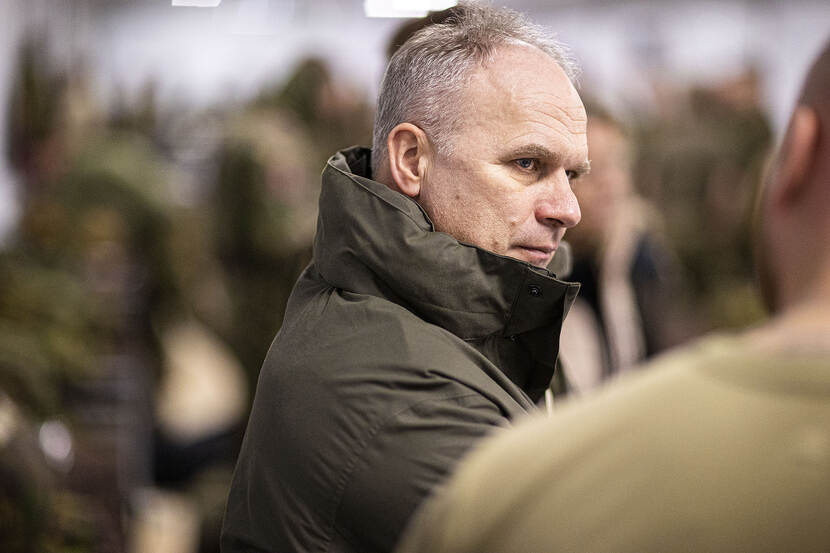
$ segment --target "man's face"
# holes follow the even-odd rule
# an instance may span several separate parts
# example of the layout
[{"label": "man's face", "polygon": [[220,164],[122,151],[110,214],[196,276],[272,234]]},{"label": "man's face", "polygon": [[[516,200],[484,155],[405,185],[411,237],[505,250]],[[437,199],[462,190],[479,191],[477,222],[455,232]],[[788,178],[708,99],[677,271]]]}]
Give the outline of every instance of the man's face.
[{"label": "man's face", "polygon": [[460,241],[543,267],[548,265],[566,230],[579,222],[581,216],[578,203],[571,189],[570,180],[587,170],[586,116],[581,100],[564,72],[555,61],[536,48],[524,45],[512,45],[501,48],[487,67],[476,69],[462,98],[463,123],[452,139],[452,155],[434,157],[426,172],[419,199],[438,231],[448,233]]}]

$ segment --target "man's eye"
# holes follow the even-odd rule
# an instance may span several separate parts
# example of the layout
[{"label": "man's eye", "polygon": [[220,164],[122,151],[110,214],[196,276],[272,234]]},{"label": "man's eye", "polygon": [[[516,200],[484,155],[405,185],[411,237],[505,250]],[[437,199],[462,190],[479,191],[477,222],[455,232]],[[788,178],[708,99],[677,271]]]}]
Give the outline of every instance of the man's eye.
[{"label": "man's eye", "polygon": [[566,170],[566,177],[567,177],[570,182],[579,178],[580,174],[579,172],[571,170]]},{"label": "man's eye", "polygon": [[527,158],[521,158],[514,161],[514,162],[521,170],[531,171],[536,169],[538,165],[537,159]]}]

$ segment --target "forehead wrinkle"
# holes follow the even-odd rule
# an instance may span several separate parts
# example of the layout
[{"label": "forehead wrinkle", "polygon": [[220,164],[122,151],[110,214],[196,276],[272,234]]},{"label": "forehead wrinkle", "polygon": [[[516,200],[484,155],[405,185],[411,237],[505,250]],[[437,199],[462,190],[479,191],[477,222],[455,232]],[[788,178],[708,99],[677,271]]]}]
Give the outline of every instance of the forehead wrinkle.
[{"label": "forehead wrinkle", "polygon": [[575,91],[572,95],[562,96],[545,91],[530,91],[519,89],[517,84],[510,88],[512,94],[504,99],[504,107],[496,112],[496,117],[512,125],[533,124],[541,125],[563,136],[565,140],[571,141],[574,137],[564,136],[565,134],[576,135],[586,135],[587,117],[585,111]]},{"label": "forehead wrinkle", "polygon": [[538,79],[528,77],[526,73],[519,73],[517,78],[509,78],[510,71],[496,71],[493,66],[480,67],[471,74],[468,87],[464,93],[464,109],[467,115],[462,122],[468,131],[475,128],[488,135],[494,133],[503,135],[502,144],[515,143],[527,137],[532,142],[547,145],[548,150],[561,152],[565,159],[582,165],[587,157],[587,145],[586,134],[587,116],[577,93],[568,80],[552,88],[540,86]]},{"label": "forehead wrinkle", "polygon": [[483,117],[476,122],[478,126],[485,127],[495,125],[502,125],[505,130],[510,129],[508,142],[518,141],[530,136],[536,137],[531,141],[542,144],[550,142],[551,138],[548,133],[555,133],[557,141],[562,141],[557,148],[576,143],[581,149],[583,141],[587,147],[587,134],[584,121],[579,115],[584,111],[579,107],[561,107],[550,104],[556,109],[556,113],[552,113],[533,109],[522,109],[514,105],[512,110],[502,109],[496,109],[490,110],[489,117]]},{"label": "forehead wrinkle", "polygon": [[[580,145],[584,141],[587,147],[587,134],[584,128],[579,127],[578,123],[569,123],[556,117],[537,117],[524,120],[523,124],[542,127],[558,135],[566,143],[579,143]],[[531,134],[539,131],[527,131],[522,134]]]},{"label": "forehead wrinkle", "polygon": [[514,143],[525,140],[531,143],[547,144],[549,150],[563,152],[567,158],[587,158],[587,135],[583,129],[573,128],[573,124],[569,125],[558,118],[552,117],[537,118],[530,118],[521,122],[519,131],[507,142]]},{"label": "forehead wrinkle", "polygon": [[[542,114],[555,120],[568,129],[568,131],[574,134],[583,134],[587,132],[587,118],[584,109],[580,103],[573,103],[572,98],[570,105],[562,105],[566,102],[558,103],[548,97],[538,101],[537,105],[527,105],[526,109],[535,113]],[[562,97],[555,97],[559,99]]]}]

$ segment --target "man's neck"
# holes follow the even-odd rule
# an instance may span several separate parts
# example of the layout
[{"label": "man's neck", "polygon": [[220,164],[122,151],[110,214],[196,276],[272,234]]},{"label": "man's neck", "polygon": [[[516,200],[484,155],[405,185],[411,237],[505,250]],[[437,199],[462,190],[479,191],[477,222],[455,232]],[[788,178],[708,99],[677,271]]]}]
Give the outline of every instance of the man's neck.
[{"label": "man's neck", "polygon": [[830,294],[811,296],[789,307],[760,326],[750,330],[746,334],[747,338],[756,343],[762,351],[799,350],[825,352],[830,353]]}]

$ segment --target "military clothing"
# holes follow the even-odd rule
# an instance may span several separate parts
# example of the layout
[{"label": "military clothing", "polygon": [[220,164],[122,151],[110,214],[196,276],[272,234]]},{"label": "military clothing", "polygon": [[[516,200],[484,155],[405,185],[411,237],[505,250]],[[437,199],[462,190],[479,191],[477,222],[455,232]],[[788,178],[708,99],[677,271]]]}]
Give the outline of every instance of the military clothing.
[{"label": "military clothing", "polygon": [[464,462],[446,490],[417,516],[396,553],[534,553],[559,551],[600,553],[685,552],[729,553],[738,552],[830,552],[830,352],[767,348],[763,342],[741,337],[712,337],[675,354],[656,359],[651,368],[583,402],[576,402],[560,410],[552,419],[533,420],[492,438]]}]

